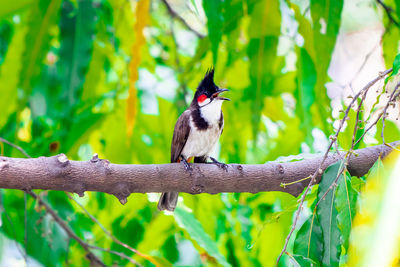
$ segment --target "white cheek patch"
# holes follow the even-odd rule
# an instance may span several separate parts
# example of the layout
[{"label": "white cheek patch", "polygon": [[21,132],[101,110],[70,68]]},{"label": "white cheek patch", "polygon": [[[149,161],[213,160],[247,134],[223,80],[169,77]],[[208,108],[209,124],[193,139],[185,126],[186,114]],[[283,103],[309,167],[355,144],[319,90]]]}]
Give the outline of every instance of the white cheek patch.
[{"label": "white cheek patch", "polygon": [[204,101],[200,102],[198,102],[199,106],[201,107],[206,105],[210,103],[211,99],[210,98],[206,98]]}]

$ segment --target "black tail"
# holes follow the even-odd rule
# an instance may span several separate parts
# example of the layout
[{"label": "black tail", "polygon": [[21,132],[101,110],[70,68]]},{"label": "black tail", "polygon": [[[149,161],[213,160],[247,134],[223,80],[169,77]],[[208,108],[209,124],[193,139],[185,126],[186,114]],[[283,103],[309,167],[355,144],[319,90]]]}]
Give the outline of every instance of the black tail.
[{"label": "black tail", "polygon": [[174,211],[177,203],[178,197],[179,192],[164,192],[166,193],[162,193],[157,206],[160,211],[164,210],[173,211]]}]

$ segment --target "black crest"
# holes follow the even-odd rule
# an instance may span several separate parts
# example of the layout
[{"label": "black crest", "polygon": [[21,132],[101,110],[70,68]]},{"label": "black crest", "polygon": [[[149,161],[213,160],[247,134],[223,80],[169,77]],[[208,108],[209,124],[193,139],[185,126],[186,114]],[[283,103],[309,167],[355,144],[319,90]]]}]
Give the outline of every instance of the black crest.
[{"label": "black crest", "polygon": [[203,79],[197,88],[195,95],[195,99],[197,99],[197,97],[203,94],[207,95],[209,97],[217,91],[218,87],[214,82],[214,68],[212,67],[209,69],[208,69]]}]

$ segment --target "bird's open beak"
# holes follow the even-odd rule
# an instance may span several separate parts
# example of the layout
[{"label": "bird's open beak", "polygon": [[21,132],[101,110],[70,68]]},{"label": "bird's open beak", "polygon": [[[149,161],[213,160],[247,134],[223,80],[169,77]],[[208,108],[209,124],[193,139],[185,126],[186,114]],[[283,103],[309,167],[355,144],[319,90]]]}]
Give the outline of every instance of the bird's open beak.
[{"label": "bird's open beak", "polygon": [[216,93],[215,93],[211,96],[216,99],[223,100],[231,101],[230,100],[229,98],[222,97],[218,95],[223,92],[229,91],[228,89],[220,88],[218,88]]}]

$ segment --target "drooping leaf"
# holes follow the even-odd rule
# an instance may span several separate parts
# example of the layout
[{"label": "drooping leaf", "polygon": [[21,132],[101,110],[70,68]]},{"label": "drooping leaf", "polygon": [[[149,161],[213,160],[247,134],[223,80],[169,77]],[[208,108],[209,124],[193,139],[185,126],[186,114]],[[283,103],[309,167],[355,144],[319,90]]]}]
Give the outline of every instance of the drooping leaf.
[{"label": "drooping leaf", "polygon": [[183,209],[178,207],[174,212],[174,216],[178,223],[180,227],[186,230],[190,237],[192,239],[198,243],[198,245],[207,251],[208,254],[213,257],[223,266],[230,266],[226,259],[219,251],[217,245],[204,230],[201,225],[198,221],[193,215],[193,214]]},{"label": "drooping leaf", "polygon": [[[273,77],[274,69],[274,64],[276,60],[277,47],[278,43],[278,36],[267,36],[265,37],[251,39],[248,48],[248,54],[250,59],[249,72],[251,85],[246,91],[246,98],[250,99],[252,103],[251,107],[252,109],[252,115],[251,119],[253,126],[253,135],[258,131],[261,114],[264,104],[264,97],[272,94],[272,92],[274,81]],[[269,62],[269,64],[264,64],[264,62]]]},{"label": "drooping leaf", "polygon": [[216,66],[218,55],[218,48],[222,37],[222,33],[223,19],[222,12],[223,2],[216,0],[210,0],[208,1],[203,1],[203,6],[207,19],[208,35],[211,43],[211,47],[213,54],[213,62]]},{"label": "drooping leaf", "polygon": [[314,46],[316,51],[316,55],[320,55],[317,68],[322,71],[326,72],[330,61],[331,55],[333,51],[336,41],[337,34],[338,34],[341,22],[341,15],[343,7],[343,0],[334,1],[324,0],[311,0],[311,15],[313,23],[314,42]]},{"label": "drooping leaf", "polygon": [[296,111],[300,119],[301,123],[301,127],[306,134],[306,143],[312,148],[313,139],[312,132],[313,127],[312,118],[310,115],[310,111],[315,99],[315,95],[314,91],[317,79],[317,75],[313,60],[308,53],[306,49],[302,48],[299,48],[297,64],[298,75],[297,78],[297,88],[295,92],[296,100]]},{"label": "drooping leaf", "polygon": [[311,8],[311,14],[313,26],[313,41],[315,52],[315,56],[314,61],[319,64],[315,64],[317,73],[317,80],[315,92],[315,95],[318,100],[317,105],[318,114],[321,118],[322,128],[328,136],[331,126],[326,123],[326,119],[330,116],[327,107],[329,107],[329,100],[326,91],[325,84],[328,80],[328,69],[335,45],[341,22],[341,15],[343,7],[343,0],[332,1],[326,0],[310,0]]},{"label": "drooping leaf", "polygon": [[352,226],[352,222],[354,218],[356,210],[357,192],[352,186],[351,181],[351,177],[348,172],[340,177],[338,183],[338,187],[336,191],[335,202],[335,207],[338,213],[337,218],[337,225],[341,232],[341,243],[344,247],[347,252],[348,249],[350,232]]},{"label": "drooping leaf", "polygon": [[25,100],[30,94],[32,88],[40,75],[46,54],[49,50],[50,44],[50,30],[56,23],[59,13],[59,8],[61,4],[61,0],[42,0],[38,1],[34,1],[31,6],[28,22],[28,29],[25,41],[25,51],[22,59],[24,63],[21,72],[20,85],[24,92]]},{"label": "drooping leaf", "polygon": [[77,1],[79,2],[76,8],[72,2],[67,1],[63,3],[61,11],[60,28],[61,43],[60,52],[60,62],[59,66],[62,84],[63,95],[66,104],[67,104],[71,107],[75,105],[80,96],[87,69],[91,58],[95,29],[96,9],[90,0]]},{"label": "drooping leaf", "polygon": [[[393,60],[400,51],[399,50],[400,29],[397,27],[388,27],[386,31],[383,33],[382,40],[383,56],[385,61],[385,65],[388,67],[395,64],[393,64]],[[398,68],[397,70],[396,74],[398,72]]]},{"label": "drooping leaf", "polygon": [[297,233],[296,238],[294,242],[293,252],[306,258],[308,258],[318,263],[322,263],[324,247],[323,236],[321,227],[317,216],[314,214],[305,221]]},{"label": "drooping leaf", "polygon": [[250,24],[248,30],[250,41],[248,45],[247,52],[250,61],[249,68],[249,72],[251,85],[245,91],[245,98],[251,100],[252,115],[251,119],[253,126],[253,137],[256,137],[259,127],[261,114],[264,104],[264,96],[272,95],[274,87],[274,76],[279,76],[281,67],[281,59],[277,55],[278,42],[280,33],[281,18],[278,1],[259,1],[254,7],[252,11]]},{"label": "drooping leaf", "polygon": [[1,93],[0,102],[1,111],[0,114],[0,128],[2,128],[7,121],[8,117],[9,116],[16,111],[17,105],[17,87],[23,62],[22,61],[22,56],[24,48],[24,40],[26,33],[25,27],[19,25],[14,27],[15,32],[11,39],[3,63],[0,67],[0,95]]},{"label": "drooping leaf", "polygon": [[[335,207],[335,196],[336,188],[333,184],[338,175],[342,180],[343,162],[339,161],[326,168],[319,185],[317,199],[320,203],[316,208],[318,218],[321,226],[324,244],[323,259],[323,265],[330,266],[338,266],[339,264],[341,250],[340,233],[337,223],[337,217],[338,213]],[[323,195],[328,192],[324,198],[322,199]]]}]

